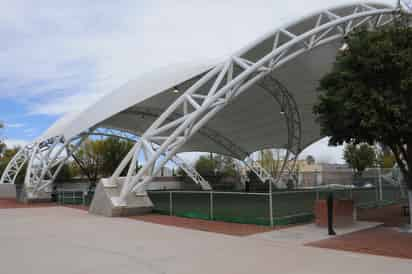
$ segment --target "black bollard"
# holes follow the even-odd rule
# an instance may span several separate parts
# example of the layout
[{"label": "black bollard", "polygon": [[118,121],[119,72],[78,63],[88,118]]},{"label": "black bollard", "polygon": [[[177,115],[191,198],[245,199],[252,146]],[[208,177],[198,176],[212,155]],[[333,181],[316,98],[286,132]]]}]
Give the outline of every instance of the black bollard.
[{"label": "black bollard", "polygon": [[333,228],[333,202],[334,198],[333,196],[333,192],[330,192],[328,196],[327,203],[328,221],[328,235],[336,235],[336,234]]}]

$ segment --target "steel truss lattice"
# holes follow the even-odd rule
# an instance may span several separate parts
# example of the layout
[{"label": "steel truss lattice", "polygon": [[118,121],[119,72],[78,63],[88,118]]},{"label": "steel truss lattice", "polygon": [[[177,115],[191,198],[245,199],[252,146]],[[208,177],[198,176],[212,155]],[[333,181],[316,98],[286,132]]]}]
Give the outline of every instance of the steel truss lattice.
[{"label": "steel truss lattice", "polygon": [[[259,179],[263,182],[272,181],[270,182],[276,183],[276,181],[271,174],[262,167],[259,162],[253,160],[247,151],[219,132],[205,126],[199,130],[199,133],[205,137],[211,140],[216,144],[224,149],[236,158],[241,160],[246,166],[249,169],[256,174]],[[272,85],[267,87],[269,94],[273,96],[280,105],[284,108],[283,104],[287,104],[287,100],[293,99],[290,94],[288,95],[283,95],[281,94],[287,92],[286,88],[276,81],[276,86]],[[146,107],[127,111],[126,113],[129,113],[135,115],[149,116],[155,118],[159,117],[164,112],[160,109]],[[169,116],[168,121],[172,122],[173,121],[179,119],[182,115],[174,113]],[[196,175],[188,174],[195,182],[200,175],[196,172]],[[195,173],[193,166],[189,165],[191,169],[190,173]],[[184,164],[185,167],[181,166],[186,172],[187,164]],[[278,100],[278,97],[282,98],[282,102]],[[172,161],[176,162],[173,157]],[[296,128],[300,128],[300,124],[299,126]]]},{"label": "steel truss lattice", "polygon": [[[26,146],[17,153],[9,163],[6,169],[2,176],[1,183],[14,183],[18,174],[26,163],[28,164],[25,180],[25,191],[28,198],[35,198],[40,191],[51,192],[51,186],[56,178],[61,169],[66,162],[81,145],[85,139],[91,136],[99,136],[119,138],[133,142],[137,142],[139,137],[132,133],[115,129],[98,127],[98,128],[85,132],[74,138],[66,142],[60,137],[52,138],[40,143],[31,144]],[[170,160],[178,166],[182,168],[194,182],[198,184],[205,190],[210,190],[211,186],[192,166],[188,164],[177,155]]]},{"label": "steel truss lattice", "polygon": [[27,161],[31,156],[33,149],[33,145],[26,145],[26,146],[19,150],[13,158],[8,164],[5,169],[0,180],[0,183],[7,183],[14,184],[17,177],[17,176],[24,166]]},{"label": "steel truss lattice", "polygon": [[298,155],[301,151],[301,128],[302,128],[299,110],[296,102],[293,96],[279,81],[269,74],[262,79],[259,84],[262,88],[274,98],[279,105],[281,110],[280,115],[284,115],[287,128],[287,144],[285,148],[286,153],[283,159],[283,162],[274,177],[264,169],[255,161],[250,157],[246,160],[253,169],[252,169],[264,182],[268,181],[274,183],[275,185],[280,181],[291,179],[296,181],[297,177],[295,168]]},{"label": "steel truss lattice", "polygon": [[[150,181],[150,177],[144,177],[147,172],[156,174],[165,163],[178,152],[181,147],[213,117],[240,94],[261,80],[282,65],[305,52],[324,44],[340,39],[354,29],[363,26],[370,28],[379,27],[392,21],[395,15],[393,9],[377,8],[360,3],[350,13],[343,16],[336,14],[329,10],[324,11],[317,15],[316,23],[312,28],[301,33],[293,33],[292,29],[282,28],[273,33],[271,37],[273,44],[272,50],[268,53],[264,53],[254,61],[246,58],[248,51],[259,45],[254,45],[239,52],[212,69],[190,87],[163,112],[144,133],[139,141],[125,158],[112,177],[112,181],[116,181],[119,175],[131,160],[127,177],[117,201],[118,205],[124,205],[126,196],[132,191],[144,191],[145,185]],[[142,150],[147,156],[147,161],[137,173],[133,163],[136,157]],[[152,142],[160,143],[159,147],[154,149],[148,144]],[[184,114],[176,119],[172,119],[173,113],[180,113]],[[160,155],[165,155],[161,160]],[[384,17],[389,14],[389,18]]]}]

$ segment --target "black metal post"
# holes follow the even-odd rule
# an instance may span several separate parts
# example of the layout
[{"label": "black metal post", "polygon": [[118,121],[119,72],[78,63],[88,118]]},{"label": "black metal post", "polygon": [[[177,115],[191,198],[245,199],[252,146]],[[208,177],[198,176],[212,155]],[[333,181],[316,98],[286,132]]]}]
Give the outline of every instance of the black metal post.
[{"label": "black metal post", "polygon": [[336,235],[336,234],[333,228],[333,203],[334,201],[333,192],[329,192],[329,193],[327,201],[328,222],[328,235]]}]

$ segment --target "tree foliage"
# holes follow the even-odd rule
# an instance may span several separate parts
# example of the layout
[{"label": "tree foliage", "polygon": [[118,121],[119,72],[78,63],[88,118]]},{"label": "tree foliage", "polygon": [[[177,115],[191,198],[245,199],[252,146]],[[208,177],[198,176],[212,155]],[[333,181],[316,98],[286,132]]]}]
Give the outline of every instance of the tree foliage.
[{"label": "tree foliage", "polygon": [[308,165],[312,165],[315,164],[316,160],[315,160],[314,156],[310,155],[307,155],[306,159],[305,157],[305,160]]},{"label": "tree foliage", "polygon": [[72,162],[68,162],[63,165],[63,166],[55,179],[56,183],[63,182],[68,182],[74,178],[77,174],[78,172],[76,168],[74,166]]},{"label": "tree foliage", "polygon": [[214,157],[210,157],[203,155],[201,155],[195,164],[195,168],[200,175],[204,177],[215,176],[218,170],[217,167],[218,165],[216,159],[212,158]]},{"label": "tree foliage", "polygon": [[221,175],[223,177],[236,177],[237,175],[236,164],[233,158],[228,156],[222,155],[216,155],[214,158],[216,162],[218,171]]},{"label": "tree foliage", "polygon": [[366,168],[373,167],[376,163],[376,155],[374,147],[364,143],[356,145],[357,144],[349,144],[345,145],[344,154],[344,158],[348,165],[356,171],[356,176],[361,176],[363,172]]},{"label": "tree foliage", "polygon": [[0,157],[4,152],[4,151],[6,148],[6,146],[4,142],[3,141],[1,131],[3,130],[4,126],[4,125],[1,121],[0,124]]},{"label": "tree foliage", "polygon": [[412,188],[412,46],[412,33],[409,17],[403,16],[393,23],[374,31],[363,29],[353,32],[346,39],[347,48],[339,53],[333,66],[333,70],[320,80],[318,103],[314,107],[314,112],[317,116],[324,136],[331,136],[329,144],[334,145],[346,143],[358,144],[363,142],[371,144],[380,143],[390,148],[411,190]]},{"label": "tree foliage", "polygon": [[75,160],[79,165],[81,170],[88,178],[91,182],[96,183],[99,178],[111,176],[116,168],[132,147],[133,143],[113,137],[101,140],[86,140],[78,151],[73,155]]},{"label": "tree foliage", "polygon": [[237,172],[235,166],[235,162],[233,158],[227,156],[221,155],[215,155],[211,154],[210,156],[201,155],[194,165],[198,173],[204,177],[218,176],[219,177],[233,177],[237,176]]},{"label": "tree foliage", "polygon": [[390,150],[391,149],[383,148],[377,153],[377,159],[378,163],[381,168],[392,168],[395,166],[396,160],[393,154]]}]

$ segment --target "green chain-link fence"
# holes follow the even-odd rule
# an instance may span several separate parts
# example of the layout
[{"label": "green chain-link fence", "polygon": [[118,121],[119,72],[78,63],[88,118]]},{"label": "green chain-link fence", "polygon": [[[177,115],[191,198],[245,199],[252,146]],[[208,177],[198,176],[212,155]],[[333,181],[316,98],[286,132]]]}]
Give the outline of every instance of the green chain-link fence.
[{"label": "green chain-link fence", "polygon": [[323,189],[291,191],[278,191],[272,193],[272,209],[270,209],[270,198],[269,193],[220,192],[200,191],[153,191],[148,193],[154,204],[155,211],[164,214],[195,218],[264,225],[269,225],[271,221],[270,211],[272,210],[273,224],[282,225],[312,221],[314,214],[313,209],[317,199],[325,199],[329,192],[333,191],[335,199],[353,199],[356,207],[365,207],[376,206],[384,204],[401,202],[403,198],[399,187],[393,186],[382,187],[382,195],[377,187],[337,189]]}]

